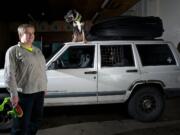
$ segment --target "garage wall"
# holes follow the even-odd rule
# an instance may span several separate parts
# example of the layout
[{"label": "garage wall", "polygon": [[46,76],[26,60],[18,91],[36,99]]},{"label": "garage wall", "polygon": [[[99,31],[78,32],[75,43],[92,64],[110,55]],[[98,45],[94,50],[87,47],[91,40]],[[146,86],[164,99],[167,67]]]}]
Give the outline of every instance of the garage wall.
[{"label": "garage wall", "polygon": [[1,69],[4,65],[4,58],[5,60],[4,56],[6,51],[9,46],[9,40],[10,36],[9,31],[9,25],[8,24],[3,22],[4,23],[0,22],[0,67]]},{"label": "garage wall", "polygon": [[163,20],[163,24],[165,32],[163,34],[162,38],[166,40],[171,41],[173,42],[176,47],[179,42],[180,42],[180,0],[142,0],[138,3],[128,11],[125,13],[130,15],[147,16],[159,16]]},{"label": "garage wall", "polygon": [[[156,15],[161,17],[162,18],[165,32],[164,31],[163,38],[170,41],[172,41],[177,47],[177,45],[180,41],[180,6],[180,0],[148,0],[147,5],[147,15]],[[154,8],[155,6],[155,10],[153,10]]]}]

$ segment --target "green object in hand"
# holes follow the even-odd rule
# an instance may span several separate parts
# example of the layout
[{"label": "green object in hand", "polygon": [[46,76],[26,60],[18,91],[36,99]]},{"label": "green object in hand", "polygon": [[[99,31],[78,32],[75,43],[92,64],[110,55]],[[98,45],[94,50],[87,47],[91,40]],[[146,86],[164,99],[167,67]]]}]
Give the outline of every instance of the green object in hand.
[{"label": "green object in hand", "polygon": [[7,114],[14,118],[18,117],[18,114],[15,108],[13,108],[13,109],[7,112]]},{"label": "green object in hand", "polygon": [[5,97],[7,98],[4,98],[4,100],[2,104],[0,106],[0,111],[1,113],[4,109],[4,106],[10,102],[10,98],[9,97]]},{"label": "green object in hand", "polygon": [[[20,106],[18,105],[14,107],[10,110],[8,112],[7,110],[7,115],[11,115],[10,116],[15,118],[18,117],[22,117],[23,116],[23,112]],[[6,97],[5,99],[4,97],[4,100],[2,104],[0,106],[0,112],[4,111],[5,105],[10,103],[10,97]]]}]

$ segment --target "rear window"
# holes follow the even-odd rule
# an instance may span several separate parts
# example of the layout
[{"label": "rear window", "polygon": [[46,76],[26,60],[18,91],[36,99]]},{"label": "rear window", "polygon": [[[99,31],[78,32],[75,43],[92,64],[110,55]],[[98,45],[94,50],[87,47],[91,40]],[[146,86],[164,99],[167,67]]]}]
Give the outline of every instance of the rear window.
[{"label": "rear window", "polygon": [[140,56],[141,61],[143,66],[152,66],[169,65],[175,65],[176,63],[173,55],[168,45],[166,44],[138,44],[136,45]]}]

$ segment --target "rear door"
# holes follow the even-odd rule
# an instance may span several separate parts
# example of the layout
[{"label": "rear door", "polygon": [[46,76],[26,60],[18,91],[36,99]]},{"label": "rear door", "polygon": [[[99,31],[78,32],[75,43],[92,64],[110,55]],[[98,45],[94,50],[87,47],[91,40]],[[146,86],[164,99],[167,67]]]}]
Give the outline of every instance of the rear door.
[{"label": "rear door", "polygon": [[48,92],[47,99],[48,103],[67,104],[93,104],[97,103],[97,68],[96,63],[97,65],[97,61],[96,56],[97,58],[96,46],[94,45],[70,45],[65,49],[66,50],[62,53],[54,60],[53,61],[50,66],[53,65],[53,68],[52,68],[47,71],[48,79]]},{"label": "rear door", "polygon": [[98,102],[101,103],[107,103],[124,102],[126,98],[130,95],[130,91],[128,91],[128,90],[134,81],[140,79],[140,72],[134,49],[133,48],[132,43],[122,42],[108,42],[107,44],[103,43],[99,45],[99,49],[98,63],[99,61],[98,70]]}]

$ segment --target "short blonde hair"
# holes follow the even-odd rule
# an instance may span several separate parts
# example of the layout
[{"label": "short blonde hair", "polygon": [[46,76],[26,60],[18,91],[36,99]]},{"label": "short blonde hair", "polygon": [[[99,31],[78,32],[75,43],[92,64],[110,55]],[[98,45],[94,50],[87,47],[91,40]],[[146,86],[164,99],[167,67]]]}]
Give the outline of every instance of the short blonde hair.
[{"label": "short blonde hair", "polygon": [[34,25],[32,24],[22,24],[20,25],[19,25],[17,29],[18,33],[19,36],[23,34],[26,28],[31,28],[35,29]]}]

